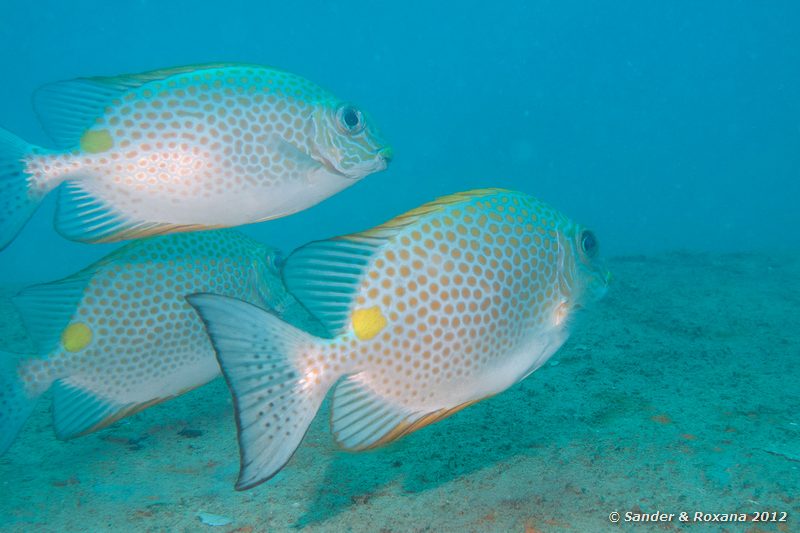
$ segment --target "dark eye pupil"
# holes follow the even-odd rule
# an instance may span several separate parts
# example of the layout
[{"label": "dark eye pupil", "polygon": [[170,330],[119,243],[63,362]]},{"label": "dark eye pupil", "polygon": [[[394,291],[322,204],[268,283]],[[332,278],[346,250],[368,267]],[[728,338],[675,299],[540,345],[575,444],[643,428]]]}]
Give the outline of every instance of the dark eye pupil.
[{"label": "dark eye pupil", "polygon": [[597,244],[596,238],[592,233],[587,231],[584,234],[582,238],[582,245],[584,252],[588,254],[592,254],[596,250]]},{"label": "dark eye pupil", "polygon": [[343,120],[345,125],[349,128],[355,128],[359,123],[359,116],[356,110],[349,108],[344,111],[343,116]]}]

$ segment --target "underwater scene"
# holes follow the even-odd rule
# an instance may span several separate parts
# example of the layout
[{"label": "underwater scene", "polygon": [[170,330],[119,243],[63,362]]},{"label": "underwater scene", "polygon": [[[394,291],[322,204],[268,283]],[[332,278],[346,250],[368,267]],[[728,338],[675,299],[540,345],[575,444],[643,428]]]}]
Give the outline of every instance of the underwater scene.
[{"label": "underwater scene", "polygon": [[0,12],[3,80],[0,93],[0,532],[519,532],[523,533],[632,531],[799,532],[800,525],[800,5],[794,2],[476,1],[339,2],[3,0]]}]

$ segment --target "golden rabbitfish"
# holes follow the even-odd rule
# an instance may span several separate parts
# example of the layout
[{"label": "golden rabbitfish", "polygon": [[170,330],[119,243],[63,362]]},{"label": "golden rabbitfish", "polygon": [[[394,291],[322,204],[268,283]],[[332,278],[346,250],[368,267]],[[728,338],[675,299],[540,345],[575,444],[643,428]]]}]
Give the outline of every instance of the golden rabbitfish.
[{"label": "golden rabbitfish", "polygon": [[13,240],[43,197],[61,184],[55,228],[65,237],[83,242],[106,242],[160,234],[240,225],[286,216],[314,205],[369,174],[386,168],[392,152],[365,113],[298,75],[257,65],[220,65],[184,67],[109,78],[86,78],[46,85],[35,94],[34,104],[47,132],[58,144],[61,150],[47,150],[29,144],[0,129],[0,250]]},{"label": "golden rabbitfish", "polygon": [[436,200],[369,231],[310,244],[295,251],[283,265],[283,276],[289,290],[335,335],[333,339],[314,337],[247,303],[211,294],[188,297],[203,317],[236,402],[242,468],[236,488],[249,488],[271,477],[290,459],[330,387],[334,386],[331,420],[333,436],[344,449],[359,450],[382,445],[438,420],[470,404],[503,391],[538,368],[563,344],[569,333],[568,323],[577,308],[604,295],[609,277],[599,261],[595,235],[534,198],[521,193],[492,189],[464,192]]},{"label": "golden rabbitfish", "polygon": [[309,315],[285,290],[276,266],[277,252],[232,230],[217,231],[157,237],[131,243],[67,279],[23,289],[14,300],[36,346],[37,356],[13,359],[10,354],[0,353],[0,455],[8,448],[30,412],[37,398],[52,386],[54,423],[57,436],[66,439],[94,431],[130,414],[204,384],[220,373],[212,348],[199,317],[185,301],[185,295],[199,291],[219,293],[271,308],[289,321],[309,328]]}]

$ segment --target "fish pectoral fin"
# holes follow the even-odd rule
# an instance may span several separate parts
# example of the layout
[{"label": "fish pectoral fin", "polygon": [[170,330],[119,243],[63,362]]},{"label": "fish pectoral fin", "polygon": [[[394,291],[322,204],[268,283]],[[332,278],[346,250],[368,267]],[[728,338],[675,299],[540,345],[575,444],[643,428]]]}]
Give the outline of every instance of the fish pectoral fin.
[{"label": "fish pectoral fin", "polygon": [[294,169],[290,166],[287,170],[291,171],[296,170],[302,173],[307,173],[322,167],[321,163],[278,134],[272,134],[266,142],[266,148],[268,152],[273,151],[281,156],[284,164],[295,165]]},{"label": "fish pectoral fin", "polygon": [[350,377],[338,385],[334,393],[331,416],[331,429],[336,441],[342,448],[352,451],[359,451],[377,448],[395,441],[421,428],[443,419],[480,400],[478,399],[463,403],[451,408],[444,408],[427,412],[415,412],[392,403],[369,390],[366,386],[359,382],[357,375]]},{"label": "fish pectoral fin", "polygon": [[104,243],[143,238],[166,234],[214,229],[214,227],[198,224],[178,224],[138,220],[119,211],[83,188],[79,183],[68,181],[60,187],[56,216],[56,229],[65,238],[76,241],[90,243]]},{"label": "fish pectoral fin", "polygon": [[186,299],[197,310],[205,325],[216,352],[221,369],[233,396],[241,458],[241,467],[236,489],[244,491],[272,478],[290,459],[302,440],[334,378],[325,378],[312,369],[307,370],[297,367],[305,351],[313,349],[318,339],[258,307],[237,299],[208,294],[193,294]]},{"label": "fish pectoral fin", "polygon": [[55,431],[58,438],[64,440],[75,438],[101,429],[124,417],[164,400],[157,399],[142,403],[121,403],[103,398],[92,391],[71,383],[69,377],[55,382],[53,386],[53,414]]}]

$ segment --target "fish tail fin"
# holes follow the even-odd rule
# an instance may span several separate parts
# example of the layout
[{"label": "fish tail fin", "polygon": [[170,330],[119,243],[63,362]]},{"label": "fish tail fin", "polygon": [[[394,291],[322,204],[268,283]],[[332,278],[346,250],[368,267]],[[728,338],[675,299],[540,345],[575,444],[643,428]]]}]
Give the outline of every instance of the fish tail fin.
[{"label": "fish tail fin", "polygon": [[37,400],[41,393],[37,392],[32,393],[25,385],[22,376],[24,371],[22,365],[18,364],[18,358],[7,353],[0,351],[0,457],[8,450],[31,413]]},{"label": "fish tail fin", "polygon": [[302,368],[300,360],[319,348],[320,339],[287,323],[259,307],[236,299],[208,294],[195,294],[186,298],[202,318],[215,349],[220,366],[234,398],[240,450],[241,466],[236,490],[246,490],[270,479],[287,463],[301,442],[328,391],[338,376],[322,376],[318,370]]},{"label": "fish tail fin", "polygon": [[11,243],[34,212],[42,199],[41,195],[33,194],[30,190],[30,176],[25,169],[26,165],[24,159],[35,151],[35,147],[0,127],[0,251]]}]

